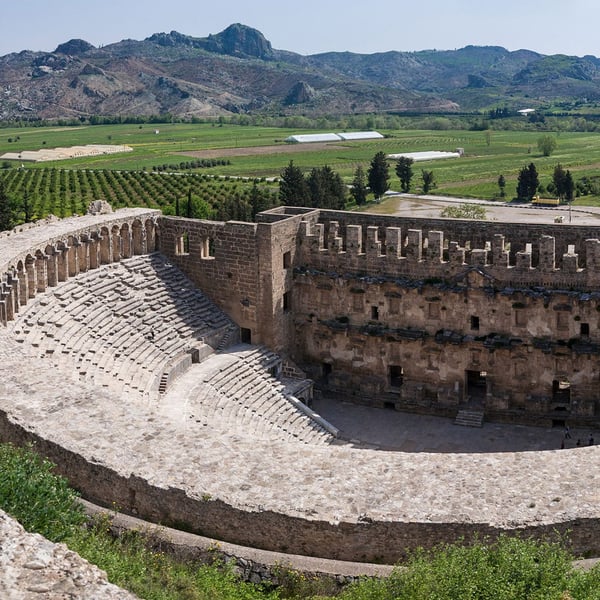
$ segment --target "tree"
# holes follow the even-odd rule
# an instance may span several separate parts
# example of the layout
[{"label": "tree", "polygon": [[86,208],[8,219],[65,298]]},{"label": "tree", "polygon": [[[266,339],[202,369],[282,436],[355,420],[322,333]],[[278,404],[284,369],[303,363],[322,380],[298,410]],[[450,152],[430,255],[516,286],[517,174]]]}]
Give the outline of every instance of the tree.
[{"label": "tree", "polygon": [[350,192],[356,203],[358,206],[365,204],[367,200],[367,196],[368,192],[366,184],[365,176],[363,168],[359,164],[355,171],[351,189]]},{"label": "tree", "polygon": [[0,177],[0,231],[4,231],[12,229],[15,224],[15,214],[13,205],[11,200],[6,193],[5,182],[4,177]]},{"label": "tree", "polygon": [[193,211],[192,202],[192,190],[190,187],[188,190],[187,197],[186,214],[187,218],[192,218]]},{"label": "tree", "polygon": [[542,152],[543,156],[547,157],[551,155],[557,147],[557,142],[555,137],[551,135],[544,135],[539,138],[537,142],[538,148],[540,152]]},{"label": "tree", "polygon": [[422,170],[422,190],[425,195],[432,189],[436,187],[435,177],[433,171]]},{"label": "tree", "polygon": [[380,199],[389,188],[389,166],[384,152],[378,152],[373,158],[370,164],[367,177],[370,190],[374,194],[375,198]]},{"label": "tree", "polygon": [[320,168],[313,168],[310,173],[306,182],[308,187],[311,200],[310,206],[315,207],[339,210],[344,208],[346,196],[346,188],[339,174],[333,171],[328,165]]},{"label": "tree", "polygon": [[536,194],[539,184],[538,174],[534,163],[531,163],[527,166],[522,168],[519,173],[517,185],[517,198],[522,201],[531,201]]},{"label": "tree", "polygon": [[561,199],[569,201],[573,199],[575,189],[575,185],[571,174],[569,170],[565,171],[560,163],[555,166],[553,174],[553,184],[556,195]]},{"label": "tree", "polygon": [[401,191],[404,193],[408,193],[410,191],[411,181],[413,175],[412,166],[413,162],[413,158],[401,156],[398,160],[396,166],[395,171],[400,181],[401,185]]},{"label": "tree", "polygon": [[309,202],[309,192],[307,183],[301,170],[299,167],[294,166],[293,161],[290,161],[287,167],[284,168],[281,174],[279,189],[279,197],[282,204],[292,206],[306,206]]},{"label": "tree", "polygon": [[505,190],[506,182],[505,177],[501,174],[498,179],[498,186],[500,190],[500,197],[505,197]]},{"label": "tree", "polygon": [[270,209],[277,205],[277,198],[267,189],[262,189],[257,185],[257,181],[255,180],[249,194],[249,201],[252,211],[252,219],[260,212]]},{"label": "tree", "polygon": [[575,192],[575,183],[571,174],[569,170],[567,170],[565,175],[564,188],[564,196],[566,200],[570,202],[573,200]]}]

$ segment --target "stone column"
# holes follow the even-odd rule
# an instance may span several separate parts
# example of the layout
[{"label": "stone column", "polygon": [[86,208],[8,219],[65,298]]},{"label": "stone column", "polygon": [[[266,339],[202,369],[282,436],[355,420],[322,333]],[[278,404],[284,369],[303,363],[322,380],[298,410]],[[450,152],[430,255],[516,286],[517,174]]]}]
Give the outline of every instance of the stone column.
[{"label": "stone column", "polygon": [[422,230],[409,229],[407,233],[408,235],[408,243],[406,249],[406,258],[410,261],[415,263],[422,261]]},{"label": "stone column", "polygon": [[539,256],[539,270],[544,273],[555,272],[555,238],[552,236],[542,235],[540,239]]},{"label": "stone column", "polygon": [[428,236],[428,245],[426,255],[428,262],[438,264],[443,262],[443,253],[444,235],[442,231],[429,231]]},{"label": "stone column", "polygon": [[492,241],[492,261],[494,266],[504,267],[508,267],[509,263],[509,254],[505,247],[505,236],[501,234],[494,234]]}]

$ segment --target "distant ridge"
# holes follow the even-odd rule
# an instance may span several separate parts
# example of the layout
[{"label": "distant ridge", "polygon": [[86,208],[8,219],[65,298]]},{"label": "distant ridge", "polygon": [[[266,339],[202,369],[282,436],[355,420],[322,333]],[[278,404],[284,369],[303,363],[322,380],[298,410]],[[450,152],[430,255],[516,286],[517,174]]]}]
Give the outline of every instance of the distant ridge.
[{"label": "distant ridge", "polygon": [[0,119],[39,118],[86,118],[93,116],[170,114],[182,117],[254,113],[315,116],[340,113],[480,111],[500,107],[515,111],[525,106],[535,108],[549,103],[574,104],[600,102],[600,60],[594,56],[577,57],[561,55],[545,56],[529,50],[510,51],[498,46],[472,46],[450,51],[389,52],[370,54],[331,52],[307,56],[274,48],[260,31],[236,22],[219,33],[197,38],[176,31],[156,33],[141,41],[125,40],[99,48],[82,39],[71,39],[49,53],[25,51],[0,57]]}]

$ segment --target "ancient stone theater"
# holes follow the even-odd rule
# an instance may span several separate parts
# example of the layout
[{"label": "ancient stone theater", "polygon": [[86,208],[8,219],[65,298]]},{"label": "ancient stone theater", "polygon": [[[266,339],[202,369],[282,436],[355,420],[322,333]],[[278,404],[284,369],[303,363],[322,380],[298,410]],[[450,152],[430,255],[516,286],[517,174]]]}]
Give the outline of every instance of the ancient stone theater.
[{"label": "ancient stone theater", "polygon": [[375,407],[448,417],[467,423],[495,422],[563,428],[572,425],[592,431],[600,425],[598,398],[600,390],[600,228],[590,225],[509,223],[380,216],[283,206],[257,215],[257,222],[215,222],[163,216],[159,211],[129,209],[20,227],[0,236],[1,301],[0,310],[0,440],[35,444],[87,499],[154,522],[181,527],[220,540],[275,551],[357,561],[395,562],[416,546],[509,532],[541,537],[554,531],[568,533],[574,552],[600,552],[599,448],[595,445],[556,451],[485,453],[412,453],[361,448],[340,437],[338,430],[310,408],[315,393]]}]

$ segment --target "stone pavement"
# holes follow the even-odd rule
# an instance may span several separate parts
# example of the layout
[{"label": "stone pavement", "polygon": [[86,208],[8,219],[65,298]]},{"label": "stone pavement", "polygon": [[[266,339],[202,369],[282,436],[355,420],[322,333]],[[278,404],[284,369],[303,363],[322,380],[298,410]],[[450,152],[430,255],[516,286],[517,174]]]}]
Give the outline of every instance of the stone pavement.
[{"label": "stone pavement", "polygon": [[350,440],[353,447],[406,452],[455,453],[521,452],[560,449],[563,441],[566,449],[576,448],[577,439],[586,447],[591,433],[596,443],[600,443],[600,432],[587,429],[570,429],[571,439],[564,440],[564,428],[547,428],[484,422],[482,429],[454,425],[452,419],[399,412],[394,410],[372,408],[338,400],[321,397],[314,400],[313,409],[341,431],[341,437],[345,440]]}]

